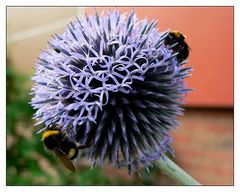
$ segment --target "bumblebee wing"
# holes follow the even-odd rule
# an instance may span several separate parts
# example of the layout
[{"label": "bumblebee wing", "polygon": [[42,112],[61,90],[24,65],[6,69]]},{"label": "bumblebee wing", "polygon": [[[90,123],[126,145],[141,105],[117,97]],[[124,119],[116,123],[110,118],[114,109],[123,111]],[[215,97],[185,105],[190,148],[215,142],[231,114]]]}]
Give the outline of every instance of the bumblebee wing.
[{"label": "bumblebee wing", "polygon": [[59,149],[54,149],[53,151],[55,154],[60,160],[62,164],[64,164],[65,167],[72,171],[75,171],[75,168],[72,162],[67,157],[64,153],[65,152],[63,152]]}]

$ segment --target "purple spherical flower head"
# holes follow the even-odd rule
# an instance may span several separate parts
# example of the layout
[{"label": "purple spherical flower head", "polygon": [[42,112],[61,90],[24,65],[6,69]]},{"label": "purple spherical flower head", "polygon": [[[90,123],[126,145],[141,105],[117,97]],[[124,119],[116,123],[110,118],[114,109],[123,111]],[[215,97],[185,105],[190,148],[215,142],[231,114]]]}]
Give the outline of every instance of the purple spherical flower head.
[{"label": "purple spherical flower head", "polygon": [[49,43],[50,47],[41,53],[37,62],[36,73],[33,78],[34,86],[32,90],[34,95],[31,102],[32,106],[37,109],[34,118],[39,119],[39,123],[46,127],[51,124],[59,124],[62,130],[68,133],[70,140],[83,144],[91,143],[86,154],[92,164],[101,164],[106,160],[119,167],[124,166],[128,167],[129,171],[136,170],[142,164],[148,167],[166,152],[172,152],[170,145],[172,139],[168,132],[179,125],[175,116],[182,114],[181,104],[184,96],[188,91],[185,87],[184,78],[189,76],[190,67],[183,67],[185,62],[179,63],[174,52],[163,42],[170,31],[160,32],[155,28],[157,21],[139,20],[133,12],[128,15],[121,15],[118,10],[103,15],[87,16],[84,21],[78,19],[70,24],[62,35],[55,35]]}]

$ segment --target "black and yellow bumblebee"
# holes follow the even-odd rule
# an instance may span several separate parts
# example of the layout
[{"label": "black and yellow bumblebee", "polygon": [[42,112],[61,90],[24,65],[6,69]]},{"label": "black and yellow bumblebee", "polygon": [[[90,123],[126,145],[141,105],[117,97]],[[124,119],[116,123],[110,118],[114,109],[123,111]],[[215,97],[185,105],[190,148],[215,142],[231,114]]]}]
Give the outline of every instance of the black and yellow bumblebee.
[{"label": "black and yellow bumblebee", "polygon": [[56,155],[66,168],[67,168],[72,171],[75,171],[75,167],[72,162],[72,160],[76,158],[78,154],[78,150],[88,148],[90,145],[79,146],[74,142],[69,139],[66,132],[62,132],[59,125],[56,125],[50,124],[43,133],[42,136],[42,141],[47,150],[51,151],[52,152]]},{"label": "black and yellow bumblebee", "polygon": [[169,46],[171,50],[173,50],[174,53],[178,53],[177,58],[178,62],[181,62],[188,58],[189,54],[190,47],[188,45],[185,40],[186,38],[187,37],[176,30],[171,30],[168,35],[165,39],[165,45]]}]

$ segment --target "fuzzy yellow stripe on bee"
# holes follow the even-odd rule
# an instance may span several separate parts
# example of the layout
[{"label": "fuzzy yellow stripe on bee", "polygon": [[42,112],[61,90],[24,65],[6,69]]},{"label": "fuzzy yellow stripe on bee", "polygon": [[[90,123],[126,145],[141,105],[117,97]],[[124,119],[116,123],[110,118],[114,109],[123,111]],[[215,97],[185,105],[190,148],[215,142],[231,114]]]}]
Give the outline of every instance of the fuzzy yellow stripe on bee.
[{"label": "fuzzy yellow stripe on bee", "polygon": [[173,33],[178,39],[181,35],[181,33],[180,33],[176,30],[172,30],[171,33]]},{"label": "fuzzy yellow stripe on bee", "polygon": [[43,140],[48,137],[53,135],[57,135],[61,132],[58,130],[48,130],[44,132],[42,136],[42,140]]},{"label": "fuzzy yellow stripe on bee", "polygon": [[76,149],[75,148],[71,148],[68,152],[67,157],[68,155],[69,160],[70,159],[75,156],[76,152]]}]

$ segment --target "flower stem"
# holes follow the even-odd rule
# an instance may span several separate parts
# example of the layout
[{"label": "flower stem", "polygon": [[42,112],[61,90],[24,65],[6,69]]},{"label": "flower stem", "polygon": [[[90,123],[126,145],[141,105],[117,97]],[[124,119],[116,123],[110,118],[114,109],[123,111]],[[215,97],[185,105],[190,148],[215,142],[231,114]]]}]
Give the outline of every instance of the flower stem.
[{"label": "flower stem", "polygon": [[155,163],[158,168],[160,168],[163,173],[167,175],[172,179],[180,184],[185,185],[202,185],[194,179],[177,165],[165,155],[161,158],[161,159],[156,161]]}]

